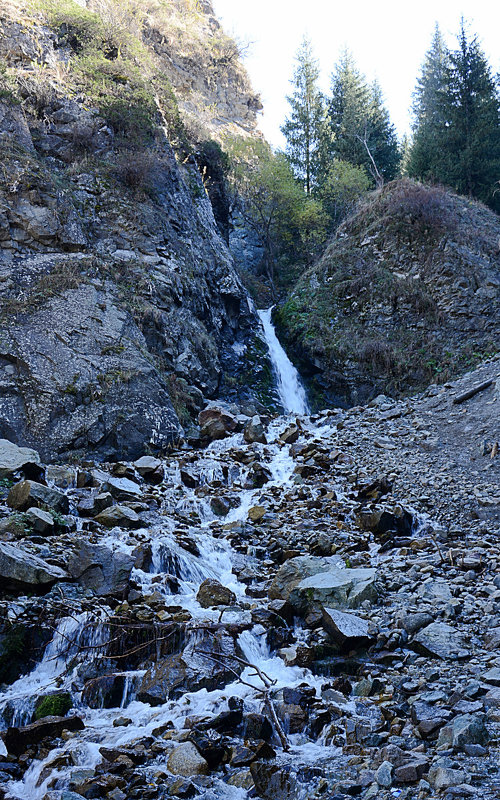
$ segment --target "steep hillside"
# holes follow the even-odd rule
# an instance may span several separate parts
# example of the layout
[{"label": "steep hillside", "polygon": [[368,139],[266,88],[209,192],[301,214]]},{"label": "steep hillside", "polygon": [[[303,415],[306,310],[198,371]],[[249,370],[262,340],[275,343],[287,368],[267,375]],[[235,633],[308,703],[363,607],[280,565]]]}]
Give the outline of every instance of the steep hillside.
[{"label": "steep hillside", "polygon": [[[233,47],[232,58],[220,56],[220,48],[231,45],[214,19],[211,5],[168,0],[122,4],[113,0],[89,2],[87,9],[72,1],[35,0],[28,3],[0,2],[0,386],[0,435],[38,448],[47,459],[76,449],[106,457],[131,457],[147,448],[162,449],[180,437],[181,428],[208,398],[218,394],[252,400],[246,378],[249,368],[257,374],[256,392],[266,392],[266,363],[253,369],[262,348],[258,341],[243,355],[254,320],[230,255],[214,219],[196,154],[208,150],[201,138],[226,124],[249,134],[255,126],[255,99]],[[184,107],[196,114],[201,104],[211,111],[196,134],[183,122],[173,84]]]},{"label": "steep hillside", "polygon": [[356,404],[383,392],[396,396],[461,374],[498,349],[500,326],[500,221],[495,214],[479,204],[437,188],[428,187],[406,180],[392,182],[358,209],[340,229],[319,262],[302,277],[276,315],[280,329],[305,372],[309,373],[317,404]]}]

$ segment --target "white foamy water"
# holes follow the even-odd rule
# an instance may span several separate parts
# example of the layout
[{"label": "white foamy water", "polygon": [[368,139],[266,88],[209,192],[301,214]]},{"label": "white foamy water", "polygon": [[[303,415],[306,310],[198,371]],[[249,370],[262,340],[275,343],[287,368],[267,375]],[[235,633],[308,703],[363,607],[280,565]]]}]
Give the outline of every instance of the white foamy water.
[{"label": "white foamy water", "polygon": [[[92,709],[82,703],[77,663],[80,649],[85,646],[86,659],[92,660],[103,656],[100,646],[109,636],[105,618],[98,627],[90,626],[87,613],[62,620],[40,663],[32,672],[7,689],[3,699],[16,711],[15,725],[31,719],[34,696],[61,689],[72,692],[76,713],[83,718],[86,727],[49,754],[46,759],[34,760],[21,781],[10,781],[7,787],[9,797],[19,800],[43,800],[48,791],[55,799],[71,783],[73,774],[82,769],[94,770],[101,760],[99,747],[120,747],[150,735],[157,728],[170,721],[181,730],[187,716],[216,714],[226,709],[228,696],[238,696],[244,700],[246,711],[263,711],[262,683],[252,667],[245,667],[241,677],[246,683],[236,680],[219,690],[187,692],[177,699],[153,707],[136,699],[136,689],[145,673],[143,669],[113,673],[125,677],[120,707]],[[196,598],[200,583],[207,577],[215,577],[236,594],[236,608],[224,612],[224,622],[251,625],[250,611],[238,607],[238,601],[247,601],[246,586],[233,571],[235,553],[227,539],[214,536],[211,527],[216,518],[206,498],[181,485],[179,472],[167,463],[170,474],[162,510],[163,524],[139,530],[136,534],[151,542],[152,556],[149,571],[134,569],[132,577],[141,585],[144,592],[159,591],[173,604],[190,611],[192,623],[186,630],[186,645],[196,634],[197,626],[218,621],[220,610],[202,608]],[[239,634],[239,645],[244,658],[264,672],[271,682],[274,691],[306,682],[318,692],[324,679],[303,668],[288,665],[268,648],[264,627],[254,626]],[[268,445],[254,444],[255,451],[272,475],[265,491],[286,491],[292,484],[295,462],[278,439],[288,422],[281,417],[268,427]],[[222,466],[226,451],[244,446],[243,435],[238,434],[207,447],[194,470],[202,482],[223,481]],[[302,734],[290,736],[291,752],[282,759],[305,764],[336,756],[336,749],[307,742]],[[240,502],[225,518],[226,522],[246,522],[249,507],[258,502],[263,489],[243,489],[248,468],[241,464],[236,475],[235,496]],[[214,775],[214,784],[200,797],[206,800],[244,800],[248,792],[228,785]],[[175,535],[177,524],[175,512],[189,509],[199,521],[195,524],[186,522],[182,529],[198,548],[199,555],[184,548]],[[114,549],[131,552],[135,544],[127,542],[129,533],[114,529],[103,536],[101,541]],[[316,428],[307,420],[302,424],[315,441],[331,434],[331,427]],[[163,580],[166,572],[176,576],[179,588],[169,588]],[[125,713],[133,722],[126,727],[114,727],[113,722]]]},{"label": "white foamy water", "polygon": [[298,372],[288,357],[277,337],[271,318],[273,307],[266,310],[261,310],[257,312],[263,327],[264,338],[268,348],[271,361],[277,377],[277,387],[281,402],[285,411],[300,414],[307,414],[309,410],[305,391]]}]

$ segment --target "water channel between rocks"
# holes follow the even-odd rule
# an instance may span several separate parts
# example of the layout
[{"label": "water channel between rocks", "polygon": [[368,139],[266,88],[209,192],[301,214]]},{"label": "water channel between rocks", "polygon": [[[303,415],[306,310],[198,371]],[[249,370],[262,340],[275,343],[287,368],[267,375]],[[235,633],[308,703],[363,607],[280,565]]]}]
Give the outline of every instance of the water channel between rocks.
[{"label": "water channel between rocks", "polygon": [[[93,614],[76,612],[61,621],[39,664],[30,674],[20,679],[6,690],[1,701],[0,711],[7,712],[13,725],[27,724],[33,716],[35,698],[55,690],[71,692],[76,712],[84,718],[85,729],[73,736],[61,747],[50,752],[45,760],[35,760],[21,781],[11,781],[8,786],[9,797],[25,800],[42,800],[50,789],[57,788],[90,776],[102,758],[99,747],[118,748],[147,736],[168,722],[182,729],[185,717],[218,713],[225,708],[229,697],[242,697],[246,711],[262,711],[262,702],[258,690],[263,686],[253,669],[246,667],[241,675],[242,680],[256,686],[256,692],[237,679],[222,689],[191,692],[159,706],[152,706],[135,699],[135,693],[145,670],[123,672],[124,687],[120,707],[91,709],[84,705],[78,686],[78,673],[82,666],[101,656],[99,646],[110,637],[105,619],[98,625]],[[158,589],[167,597],[169,605],[182,607],[192,615],[192,639],[196,640],[198,625],[218,622],[221,611],[201,608],[196,598],[200,583],[207,578],[215,578],[235,593],[237,602],[246,600],[246,587],[232,572],[234,553],[228,541],[211,536],[210,525],[216,519],[207,502],[182,485],[176,464],[166,462],[166,481],[176,488],[165,503],[163,524],[152,529],[140,531],[152,544],[152,566],[148,572],[136,569],[132,574],[146,595]],[[273,691],[306,683],[318,689],[325,680],[302,668],[287,666],[281,657],[271,654],[265,640],[265,628],[250,625],[250,613],[235,607],[222,615],[225,624],[243,624],[248,628],[239,634],[238,644],[244,659],[257,666],[273,681]],[[287,421],[280,417],[270,428],[266,450],[272,454],[267,466],[272,476],[266,488],[285,491],[290,484],[295,463],[288,453],[276,440]],[[306,764],[336,757],[339,749],[308,741],[307,737],[297,734],[290,737],[292,751],[282,761]],[[219,455],[225,451],[242,446],[244,437],[238,434],[222,442],[213,443],[202,455],[201,478],[213,481],[220,473]],[[201,522],[187,530],[202,555],[193,555],[179,545],[173,534],[175,524],[169,513],[173,499],[175,509],[186,515],[197,514]],[[260,490],[243,489],[239,494],[239,505],[225,518],[227,524],[245,520]],[[132,552],[127,532],[115,528],[106,537],[106,543],[116,551]],[[246,790],[220,783],[219,788],[207,790],[206,797],[245,798]],[[174,564],[179,589],[174,593],[160,581],[167,568],[170,573]],[[328,426],[317,430],[309,423],[303,422],[317,439],[333,431]],[[126,727],[114,727],[113,723],[125,714],[133,722]],[[152,770],[165,760],[159,757],[158,764],[149,763],[146,768]],[[264,445],[254,445],[263,451]]]}]

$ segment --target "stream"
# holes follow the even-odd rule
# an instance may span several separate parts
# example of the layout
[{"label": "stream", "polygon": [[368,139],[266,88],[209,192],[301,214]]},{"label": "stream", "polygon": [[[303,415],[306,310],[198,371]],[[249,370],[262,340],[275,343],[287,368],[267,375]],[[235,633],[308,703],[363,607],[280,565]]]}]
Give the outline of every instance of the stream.
[{"label": "stream", "polygon": [[[110,634],[105,618],[91,612],[76,613],[61,620],[40,662],[33,671],[7,688],[0,700],[0,714],[14,726],[31,722],[37,696],[55,691],[71,693],[74,712],[84,720],[85,728],[71,736],[43,759],[33,761],[21,780],[10,780],[6,796],[20,800],[65,800],[64,787],[75,787],[93,774],[101,759],[100,747],[119,748],[150,735],[163,726],[183,728],[186,717],[219,713],[225,708],[229,697],[242,698],[246,711],[262,712],[263,704],[260,692],[264,685],[253,667],[246,666],[240,676],[220,690],[187,692],[177,699],[155,706],[138,700],[135,695],[146,670],[127,670],[122,673],[123,691],[119,705],[112,708],[89,708],[82,696],[80,672],[85,672],[94,659],[101,658],[102,648]],[[136,531],[138,536],[151,543],[152,559],[148,570],[135,568],[132,577],[143,593],[160,592],[171,607],[178,607],[191,614],[185,650],[196,641],[200,624],[216,623],[221,617],[219,610],[202,608],[196,597],[201,582],[208,578],[216,579],[235,594],[236,604],[223,614],[224,624],[240,624],[244,628],[238,637],[238,645],[245,661],[261,670],[272,684],[273,692],[306,683],[318,691],[325,678],[313,676],[307,669],[286,665],[282,658],[270,652],[263,626],[252,624],[245,584],[238,580],[232,568],[237,555],[226,538],[214,538],[210,530],[216,518],[207,500],[182,484],[176,459],[172,458],[164,462],[166,490],[161,510],[162,524]],[[286,410],[302,414],[307,411],[307,400],[298,375],[278,341],[271,322],[271,309],[259,314],[278,382],[280,397]],[[295,462],[277,439],[291,419],[280,417],[270,425],[267,435],[268,445],[254,444],[271,475],[266,491],[283,492],[290,485]],[[279,756],[283,762],[305,765],[336,757],[338,748],[312,742],[303,734],[292,734],[290,738],[291,750]],[[245,446],[242,435],[236,434],[222,441],[214,442],[201,454],[196,467],[202,483],[221,480],[220,456],[228,451]],[[225,519],[226,526],[244,521],[261,490],[241,488],[238,492],[237,502]],[[200,789],[200,798],[247,798],[247,789],[228,785],[216,777],[207,791]],[[186,528],[186,535],[195,545],[196,555],[181,546],[174,535],[177,513],[198,521]],[[115,552],[131,553],[128,532],[115,528],[104,538]],[[318,441],[331,428],[317,429],[305,418],[302,423]],[[165,757],[161,755],[143,768],[152,771],[165,763]],[[163,580],[165,572],[174,573],[178,583],[173,587]],[[126,726],[116,725],[125,714],[132,721]],[[239,476],[240,485],[245,483],[245,472]]]}]

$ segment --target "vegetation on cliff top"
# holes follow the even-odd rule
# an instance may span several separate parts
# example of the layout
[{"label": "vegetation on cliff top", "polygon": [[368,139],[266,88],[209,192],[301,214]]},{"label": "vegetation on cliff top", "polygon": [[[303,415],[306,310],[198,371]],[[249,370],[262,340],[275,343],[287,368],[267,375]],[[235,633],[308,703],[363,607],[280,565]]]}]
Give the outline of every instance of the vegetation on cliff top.
[{"label": "vegetation on cliff top", "polygon": [[[495,214],[479,204],[437,188],[426,186],[405,179],[393,182],[367,200],[341,227],[317,264],[305,272],[276,315],[277,322],[291,349],[307,365],[315,364],[327,396],[335,393],[335,376],[340,370],[348,382],[350,376],[368,384],[367,393],[378,390],[393,393],[419,389],[434,381],[443,382],[473,366],[478,360],[495,352],[498,345],[498,313],[500,301],[495,279],[500,223]],[[353,400],[345,385],[339,392],[347,403]]]}]

